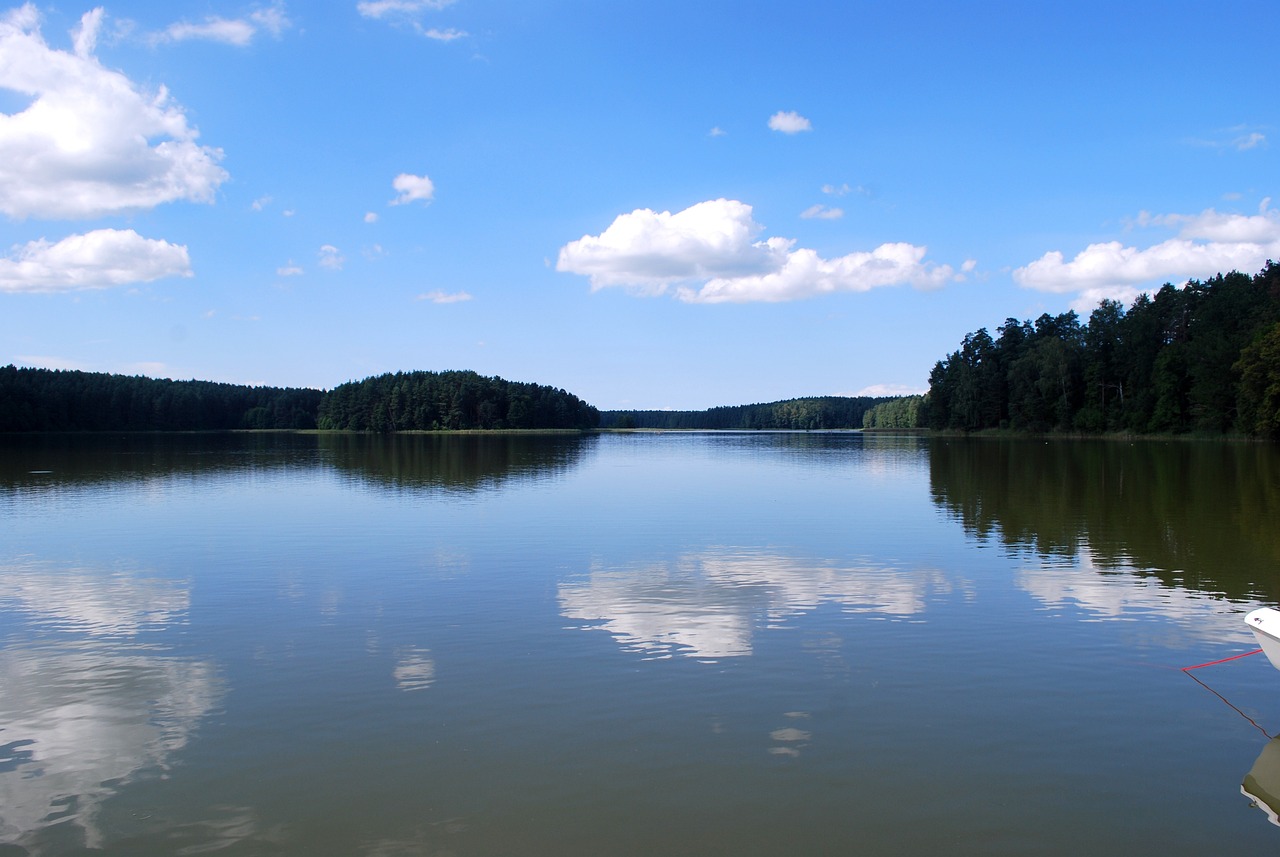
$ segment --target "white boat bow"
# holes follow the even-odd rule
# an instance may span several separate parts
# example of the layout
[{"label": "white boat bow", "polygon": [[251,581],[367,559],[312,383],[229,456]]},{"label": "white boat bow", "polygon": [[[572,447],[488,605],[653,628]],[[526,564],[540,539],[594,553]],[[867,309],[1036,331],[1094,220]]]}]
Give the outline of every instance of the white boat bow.
[{"label": "white boat bow", "polygon": [[1280,610],[1263,607],[1255,610],[1247,614],[1245,618],[1246,623],[1253,633],[1259,645],[1273,666],[1280,670]]}]

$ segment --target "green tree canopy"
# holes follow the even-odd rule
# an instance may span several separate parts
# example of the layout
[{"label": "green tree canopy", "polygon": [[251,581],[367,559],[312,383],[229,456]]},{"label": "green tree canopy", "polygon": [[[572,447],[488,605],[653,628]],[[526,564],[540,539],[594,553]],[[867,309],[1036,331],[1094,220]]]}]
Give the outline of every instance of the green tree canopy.
[{"label": "green tree canopy", "polygon": [[386,374],[340,385],[326,393],[320,403],[317,424],[323,429],[384,432],[414,430],[514,429],[591,429],[599,424],[599,411],[562,389],[530,383],[513,382],[497,377],[486,377],[470,371],[418,372]]},{"label": "green tree canopy", "polygon": [[1142,295],[1126,310],[1116,301],[1102,301],[1083,326],[1074,312],[1027,321],[1008,318],[994,339],[983,329],[965,336],[959,349],[937,363],[930,375],[927,423],[933,429],[970,431],[1001,428],[1024,431],[1245,433],[1275,437],[1273,395],[1280,396],[1276,380],[1275,324],[1280,323],[1280,266],[1270,261],[1256,277],[1233,272],[1203,282],[1192,280],[1181,288],[1166,284],[1152,296]]}]

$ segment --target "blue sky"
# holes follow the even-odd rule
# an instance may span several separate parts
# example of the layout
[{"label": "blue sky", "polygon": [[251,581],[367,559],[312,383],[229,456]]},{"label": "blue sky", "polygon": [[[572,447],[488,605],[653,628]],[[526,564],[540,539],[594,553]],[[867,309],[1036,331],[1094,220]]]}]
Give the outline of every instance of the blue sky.
[{"label": "blue sky", "polygon": [[386,371],[463,369],[562,387],[603,408],[704,408],[811,395],[883,394],[924,390],[930,368],[976,328],[1094,305],[1233,269],[1254,273],[1279,254],[1280,100],[1266,38],[1280,23],[1280,4],[1259,3],[810,3],[397,0],[272,4],[177,0],[89,6],[30,4],[0,10],[0,363],[320,389]]}]

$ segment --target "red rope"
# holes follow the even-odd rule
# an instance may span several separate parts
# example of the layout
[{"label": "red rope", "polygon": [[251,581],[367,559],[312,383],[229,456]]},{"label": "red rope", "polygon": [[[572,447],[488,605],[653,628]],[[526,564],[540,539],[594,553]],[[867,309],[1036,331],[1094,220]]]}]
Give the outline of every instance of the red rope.
[{"label": "red rope", "polygon": [[1260,648],[1255,650],[1229,657],[1193,666],[1183,667],[1182,671],[1187,672],[1205,667],[1219,664],[1261,653],[1263,650]]}]

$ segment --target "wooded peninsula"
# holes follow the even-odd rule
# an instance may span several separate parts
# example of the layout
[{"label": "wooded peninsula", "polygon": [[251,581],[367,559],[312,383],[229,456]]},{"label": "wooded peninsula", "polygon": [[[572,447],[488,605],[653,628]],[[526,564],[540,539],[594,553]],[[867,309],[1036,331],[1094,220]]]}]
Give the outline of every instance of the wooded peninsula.
[{"label": "wooded peninsula", "polygon": [[562,389],[463,371],[389,373],[342,384],[328,391],[173,380],[67,370],[0,366],[0,432],[312,429],[367,432],[485,430],[699,429],[714,430],[934,429],[939,431],[1100,434],[1189,433],[1280,438],[1280,265],[1270,262],[1254,277],[1236,272],[1140,295],[1127,310],[1117,301],[1103,300],[1083,325],[1074,311],[1025,321],[1009,317],[992,335],[984,328],[963,337],[961,347],[933,366],[926,395],[899,397],[813,397],[695,411],[599,410]]},{"label": "wooded peninsula", "polygon": [[967,431],[1006,429],[1020,432],[1226,434],[1280,438],[1280,265],[1271,261],[1255,276],[1234,272],[1203,281],[1191,280],[1181,288],[1166,284],[1152,297],[1141,294],[1126,311],[1118,301],[1103,300],[1082,326],[1074,311],[1055,316],[1044,314],[1033,322],[1009,318],[991,336],[985,328],[965,336],[959,349],[936,364],[929,377],[929,392],[918,404],[917,424],[934,429]]},{"label": "wooded peninsula", "polygon": [[393,373],[342,384],[328,391],[293,388],[255,387],[199,381],[174,381],[101,373],[9,367],[0,367],[0,432],[95,431],[175,431],[265,429],[323,429],[357,431],[467,430],[472,429],[590,429],[599,424],[599,412],[566,391],[536,384],[518,383],[465,371]]}]

